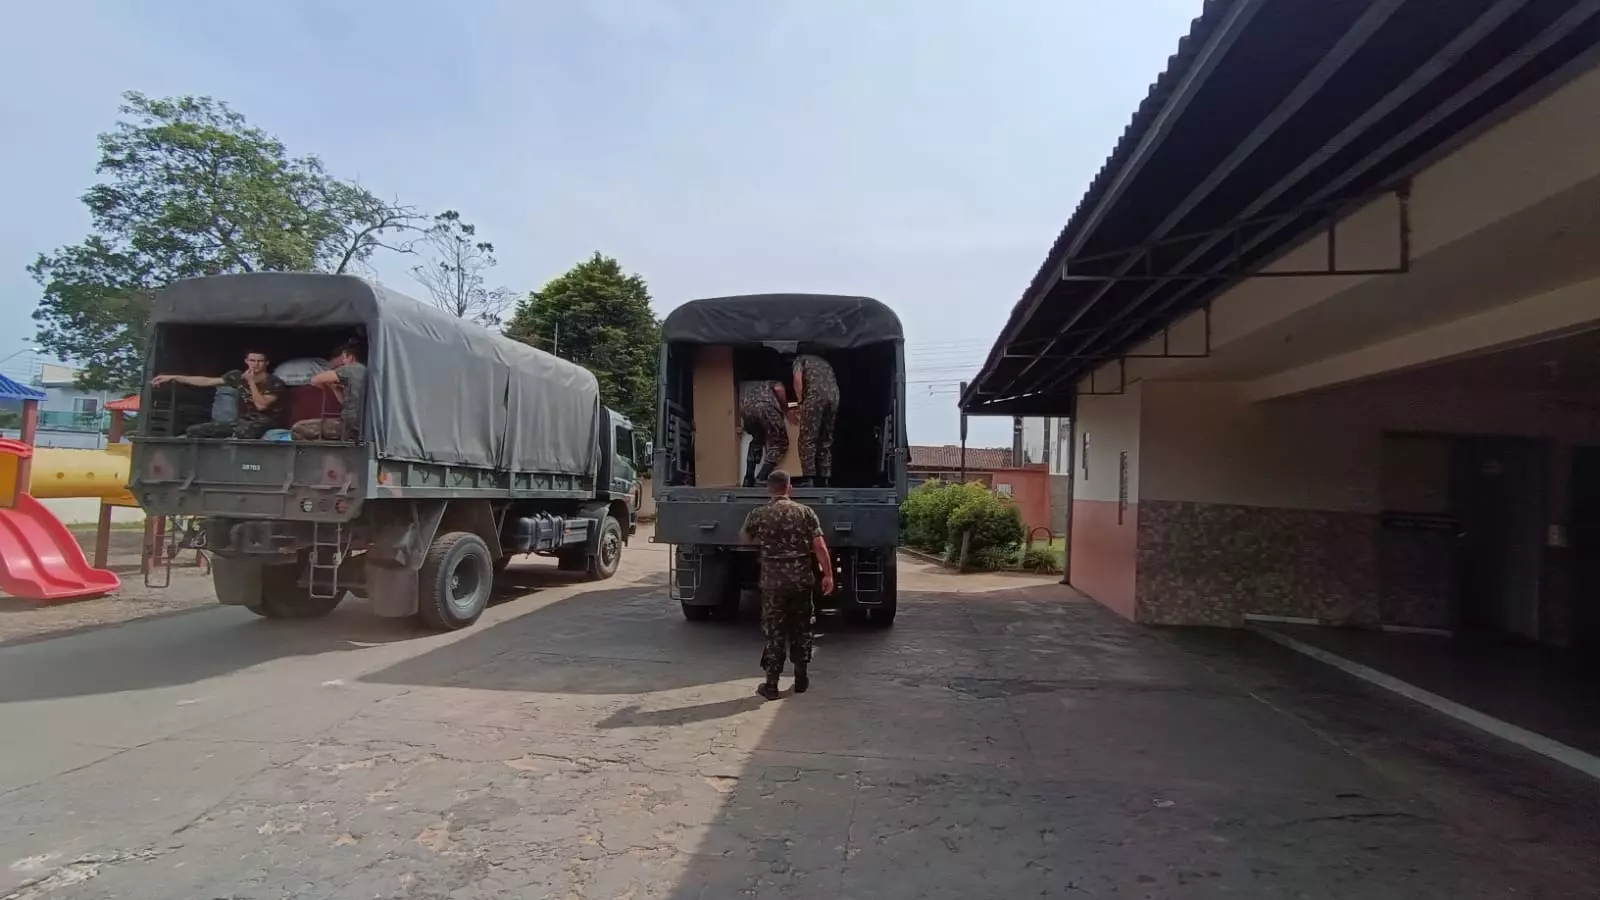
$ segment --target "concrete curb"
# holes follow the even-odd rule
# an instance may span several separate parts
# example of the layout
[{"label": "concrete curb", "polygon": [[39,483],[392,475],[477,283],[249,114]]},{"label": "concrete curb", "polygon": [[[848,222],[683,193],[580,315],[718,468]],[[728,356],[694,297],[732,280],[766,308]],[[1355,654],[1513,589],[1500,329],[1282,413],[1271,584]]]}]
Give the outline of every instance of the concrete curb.
[{"label": "concrete curb", "polygon": [[1255,632],[1274,642],[1367,682],[1430,708],[1456,720],[1576,770],[1600,781],[1600,758],[1552,739],[1480,712],[1377,670],[1267,628],[1253,628]]}]

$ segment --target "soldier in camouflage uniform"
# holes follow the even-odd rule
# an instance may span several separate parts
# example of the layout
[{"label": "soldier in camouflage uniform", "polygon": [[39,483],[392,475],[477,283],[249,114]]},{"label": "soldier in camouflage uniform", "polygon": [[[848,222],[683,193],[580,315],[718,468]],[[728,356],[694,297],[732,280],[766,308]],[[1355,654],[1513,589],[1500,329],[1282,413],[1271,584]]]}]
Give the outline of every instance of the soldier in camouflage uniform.
[{"label": "soldier in camouflage uniform", "polygon": [[269,430],[283,426],[284,402],[288,387],[268,370],[268,358],[263,352],[251,351],[245,355],[245,368],[228,372],[221,376],[199,376],[168,374],[156,375],[151,382],[156,386],[172,383],[205,388],[229,387],[236,391],[238,407],[236,419],[232,422],[206,422],[187,427],[186,435],[193,438],[214,439],[229,438],[251,440],[260,439]]},{"label": "soldier in camouflage uniform", "polygon": [[795,664],[794,692],[803,694],[809,687],[808,667],[812,648],[812,593],[815,582],[813,561],[822,568],[822,593],[831,594],[834,588],[831,559],[815,511],[790,499],[790,476],[782,470],[774,470],[767,480],[771,503],[751,511],[743,527],[743,535],[760,546],[760,586],[762,598],[762,630],[765,642],[761,663],[767,677],[757,692],[769,700],[779,697],[778,681],[784,667],[786,651]]},{"label": "soldier in camouflage uniform", "polygon": [[799,452],[802,477],[809,478],[809,484],[827,487],[831,478],[834,430],[840,402],[839,389],[832,365],[818,355],[802,354],[795,358],[793,365],[793,384],[800,416]]},{"label": "soldier in camouflage uniform", "polygon": [[[748,488],[764,482],[782,459],[788,448],[789,440],[785,420],[787,398],[782,383],[771,380],[744,381],[739,387],[739,411],[743,430],[753,438],[746,462],[744,483]],[[760,459],[759,471],[756,463]]]}]

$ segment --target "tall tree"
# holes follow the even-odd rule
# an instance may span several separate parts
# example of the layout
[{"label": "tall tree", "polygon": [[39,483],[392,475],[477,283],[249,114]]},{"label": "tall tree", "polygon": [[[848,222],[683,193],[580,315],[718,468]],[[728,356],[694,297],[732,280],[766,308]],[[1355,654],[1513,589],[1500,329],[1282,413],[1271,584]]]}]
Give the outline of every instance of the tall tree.
[{"label": "tall tree", "polygon": [[435,305],[456,317],[473,320],[488,325],[499,325],[503,314],[512,301],[512,293],[509,289],[487,287],[486,272],[497,265],[493,243],[478,239],[476,226],[462,220],[458,212],[449,210],[436,216],[432,227],[428,229],[421,243],[432,259],[412,268],[413,275],[428,291]]},{"label": "tall tree", "polygon": [[598,377],[603,403],[627,415],[642,433],[652,433],[656,416],[656,365],[661,325],[651,308],[648,288],[643,278],[625,272],[616,259],[597,254],[554,279],[519,303],[506,327],[505,334],[586,367]]},{"label": "tall tree", "polygon": [[82,197],[91,214],[92,232],[83,242],[40,255],[29,271],[44,289],[34,317],[43,349],[82,365],[81,384],[90,389],[127,389],[139,382],[151,293],[183,277],[243,272],[300,270],[344,272],[362,269],[376,251],[420,227],[424,220],[413,208],[381,200],[363,188],[328,176],[316,156],[290,157],[284,145],[221,102],[204,96],[158,99],[128,92],[114,128],[99,137],[100,158],[95,171],[104,178]]}]

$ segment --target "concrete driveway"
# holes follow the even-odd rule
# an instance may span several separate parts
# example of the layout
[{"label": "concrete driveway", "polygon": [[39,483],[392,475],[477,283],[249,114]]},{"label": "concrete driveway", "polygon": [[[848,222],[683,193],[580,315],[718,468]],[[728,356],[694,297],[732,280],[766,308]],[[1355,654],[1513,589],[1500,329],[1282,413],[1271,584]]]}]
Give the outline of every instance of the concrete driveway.
[{"label": "concrete driveway", "polygon": [[574,584],[541,563],[512,569],[507,598],[470,631],[440,637],[366,616],[356,603],[321,622],[274,623],[221,607],[0,650],[0,900],[233,898],[694,898],[1351,897],[1579,897],[1599,883],[1596,785],[1383,697],[1244,634],[1151,632],[1131,626],[1046,579],[951,575],[903,562],[901,621],[889,632],[823,622],[811,693],[766,704],[754,695],[760,646],[754,627],[686,624],[665,595],[665,548],[636,544],[615,581]]}]

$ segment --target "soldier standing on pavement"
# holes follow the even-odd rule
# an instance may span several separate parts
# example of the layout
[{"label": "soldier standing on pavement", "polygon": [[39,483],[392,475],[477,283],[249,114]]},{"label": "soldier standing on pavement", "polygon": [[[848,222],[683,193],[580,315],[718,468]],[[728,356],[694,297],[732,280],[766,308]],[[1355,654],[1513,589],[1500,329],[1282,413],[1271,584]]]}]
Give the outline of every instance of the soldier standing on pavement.
[{"label": "soldier standing on pavement", "polygon": [[765,644],[761,664],[767,676],[757,693],[770,700],[779,697],[778,680],[783,671],[786,651],[795,666],[794,691],[801,694],[809,688],[808,666],[812,649],[812,593],[815,583],[813,561],[822,568],[822,593],[831,595],[834,589],[833,566],[816,512],[791,498],[789,473],[775,469],[766,480],[771,502],[751,511],[742,528],[745,538],[760,545],[761,622]]},{"label": "soldier standing on pavement", "polygon": [[799,405],[799,453],[802,476],[809,478],[812,486],[827,487],[831,478],[834,430],[840,402],[839,387],[831,364],[815,354],[800,354],[795,359],[792,367],[794,396]]},{"label": "soldier standing on pavement", "polygon": [[[753,438],[745,465],[744,485],[749,488],[765,481],[787,452],[789,441],[785,420],[787,399],[784,387],[780,382],[771,379],[742,382],[739,387],[739,410],[742,429]],[[756,459],[761,459],[760,469],[756,470]]]}]

